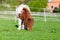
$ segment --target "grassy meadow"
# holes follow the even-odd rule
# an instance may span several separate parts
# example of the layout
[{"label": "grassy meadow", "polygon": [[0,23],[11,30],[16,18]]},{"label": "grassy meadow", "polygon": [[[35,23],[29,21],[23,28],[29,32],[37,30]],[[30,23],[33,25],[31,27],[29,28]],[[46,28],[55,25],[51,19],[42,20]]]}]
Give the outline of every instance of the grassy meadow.
[{"label": "grassy meadow", "polygon": [[[18,23],[13,20],[8,19],[10,20],[5,20],[8,18],[3,19],[5,18],[0,18],[0,40],[60,40],[60,21],[48,21],[46,22],[42,21],[43,17],[36,17],[38,18],[34,17],[34,23],[33,27],[31,31],[21,30],[20,31],[16,29],[18,28],[14,26],[18,24]],[[1,17],[1,16],[0,15],[0,17]]]}]

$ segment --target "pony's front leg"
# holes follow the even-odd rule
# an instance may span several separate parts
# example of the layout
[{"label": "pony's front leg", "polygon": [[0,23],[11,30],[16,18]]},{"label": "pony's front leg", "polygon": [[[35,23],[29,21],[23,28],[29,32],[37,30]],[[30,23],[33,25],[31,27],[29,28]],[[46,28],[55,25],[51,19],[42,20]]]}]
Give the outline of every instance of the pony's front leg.
[{"label": "pony's front leg", "polygon": [[19,17],[18,19],[18,30],[21,30],[21,23],[22,21]]}]

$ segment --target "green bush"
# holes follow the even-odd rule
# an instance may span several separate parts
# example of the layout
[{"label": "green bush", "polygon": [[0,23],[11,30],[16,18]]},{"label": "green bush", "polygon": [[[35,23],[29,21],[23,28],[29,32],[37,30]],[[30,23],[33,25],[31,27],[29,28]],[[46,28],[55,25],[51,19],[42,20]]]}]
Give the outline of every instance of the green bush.
[{"label": "green bush", "polygon": [[[23,3],[26,3],[28,6],[29,4],[29,6],[31,10],[31,11],[35,12],[39,12],[44,10],[40,8],[45,8],[47,5],[48,0],[28,0],[30,1],[26,0],[27,1]],[[20,4],[22,0],[3,0],[3,4],[9,4],[11,6],[16,6],[20,5]],[[1,11],[1,8],[5,10],[6,9],[1,7],[0,8]],[[7,8],[6,8],[7,10],[11,10]],[[10,9],[14,9],[16,8],[12,8]],[[31,8],[32,7],[34,8]]]},{"label": "green bush", "polygon": [[29,9],[33,12],[43,12],[44,11],[43,8],[33,8],[35,7]]},{"label": "green bush", "polygon": [[0,6],[0,9],[1,11],[7,9],[6,7],[2,6]]},{"label": "green bush", "polygon": [[53,11],[53,13],[60,13],[60,9],[59,8],[55,8]]},{"label": "green bush", "polygon": [[46,8],[48,0],[32,0],[28,2],[28,4],[30,7],[34,7],[29,9],[31,9],[31,11],[38,12],[39,10],[39,12],[44,10],[40,8]]}]

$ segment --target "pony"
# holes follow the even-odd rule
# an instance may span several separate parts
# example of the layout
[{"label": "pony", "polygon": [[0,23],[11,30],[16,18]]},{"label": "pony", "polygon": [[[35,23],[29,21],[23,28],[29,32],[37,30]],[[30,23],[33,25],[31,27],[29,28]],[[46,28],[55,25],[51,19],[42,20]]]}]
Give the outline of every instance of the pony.
[{"label": "pony", "polygon": [[[34,23],[34,21],[30,13],[27,8],[23,8],[22,13],[20,14],[18,14],[18,18],[22,20],[21,25],[23,24],[24,24],[24,27],[28,30],[32,30],[32,27]],[[22,27],[23,26],[21,26],[21,27]]]}]

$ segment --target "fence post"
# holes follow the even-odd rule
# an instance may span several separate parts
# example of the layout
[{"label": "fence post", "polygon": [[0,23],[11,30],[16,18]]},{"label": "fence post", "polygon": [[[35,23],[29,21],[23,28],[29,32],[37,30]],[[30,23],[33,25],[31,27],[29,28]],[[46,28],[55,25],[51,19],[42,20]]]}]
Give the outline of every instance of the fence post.
[{"label": "fence post", "polygon": [[[16,10],[15,12],[15,23],[17,21]],[[17,8],[17,6],[14,7]]]},{"label": "fence post", "polygon": [[15,23],[17,20],[17,18],[15,14]]},{"label": "fence post", "polygon": [[43,8],[44,10],[44,21],[46,22],[47,21],[46,18],[45,8]]}]

